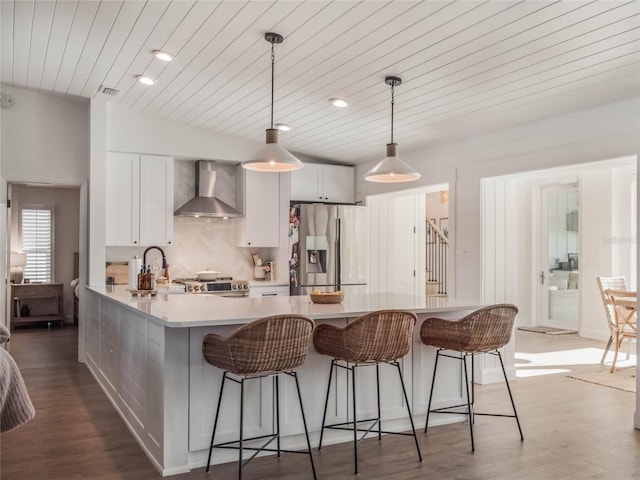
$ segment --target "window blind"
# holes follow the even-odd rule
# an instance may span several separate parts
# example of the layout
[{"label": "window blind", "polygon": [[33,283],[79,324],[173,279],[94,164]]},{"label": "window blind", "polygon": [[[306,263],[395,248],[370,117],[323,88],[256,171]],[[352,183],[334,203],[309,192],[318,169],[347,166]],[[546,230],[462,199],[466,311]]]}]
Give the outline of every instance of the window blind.
[{"label": "window blind", "polygon": [[28,279],[32,282],[41,282],[48,283],[52,281],[52,248],[53,244],[52,225],[52,210],[43,206],[38,208],[23,208],[21,211],[21,216],[23,252],[27,254],[27,261],[24,270],[24,278]]}]

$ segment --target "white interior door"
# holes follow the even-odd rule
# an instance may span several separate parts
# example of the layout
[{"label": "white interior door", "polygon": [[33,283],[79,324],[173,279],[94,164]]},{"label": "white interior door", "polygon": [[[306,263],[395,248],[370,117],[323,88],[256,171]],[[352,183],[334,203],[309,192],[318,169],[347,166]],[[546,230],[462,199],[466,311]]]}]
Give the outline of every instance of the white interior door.
[{"label": "white interior door", "polygon": [[367,204],[369,211],[369,249],[370,253],[369,284],[369,292],[383,292],[404,293],[416,295],[424,295],[424,271],[425,265],[424,244],[426,240],[423,227],[425,215],[425,196],[424,192],[401,195],[391,194],[368,197]]},{"label": "white interior door", "polygon": [[541,187],[540,200],[540,244],[538,277],[540,325],[574,330],[578,330],[580,322],[579,257],[578,187],[574,184]]},{"label": "white interior door", "polygon": [[393,197],[391,214],[395,224],[388,231],[392,256],[390,267],[389,292],[411,294],[415,294],[415,288],[417,269],[415,258],[416,228],[415,202],[412,196]]}]

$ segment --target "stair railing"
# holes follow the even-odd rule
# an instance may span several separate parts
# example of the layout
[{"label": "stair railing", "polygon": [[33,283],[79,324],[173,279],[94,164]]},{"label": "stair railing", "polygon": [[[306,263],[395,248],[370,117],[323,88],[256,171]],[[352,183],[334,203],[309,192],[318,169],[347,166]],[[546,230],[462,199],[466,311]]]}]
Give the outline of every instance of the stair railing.
[{"label": "stair railing", "polygon": [[448,231],[444,232],[433,222],[427,218],[426,223],[427,240],[426,245],[426,279],[428,283],[437,283],[437,295],[447,295],[446,283],[447,275],[447,262],[449,242],[448,241]]}]

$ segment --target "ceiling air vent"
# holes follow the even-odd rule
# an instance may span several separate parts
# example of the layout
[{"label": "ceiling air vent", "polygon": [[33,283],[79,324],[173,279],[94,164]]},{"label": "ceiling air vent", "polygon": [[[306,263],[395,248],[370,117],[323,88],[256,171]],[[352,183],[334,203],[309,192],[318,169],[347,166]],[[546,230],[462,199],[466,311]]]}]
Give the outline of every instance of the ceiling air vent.
[{"label": "ceiling air vent", "polygon": [[120,90],[102,85],[101,84],[99,91],[104,94],[110,96],[115,96],[120,92],[118,91]]}]

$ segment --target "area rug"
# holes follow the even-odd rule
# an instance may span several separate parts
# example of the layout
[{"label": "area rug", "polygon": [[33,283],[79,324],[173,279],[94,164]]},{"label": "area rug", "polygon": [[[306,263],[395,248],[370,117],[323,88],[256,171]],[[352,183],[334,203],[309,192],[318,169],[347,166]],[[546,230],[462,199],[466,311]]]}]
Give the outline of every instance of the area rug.
[{"label": "area rug", "polygon": [[636,367],[628,367],[630,368],[619,369],[612,373],[607,370],[600,370],[593,372],[574,373],[570,375],[567,375],[567,377],[603,386],[631,392],[636,392]]},{"label": "area rug", "polygon": [[519,330],[552,335],[574,334],[578,331],[552,327],[540,326],[533,327],[518,327]]}]

